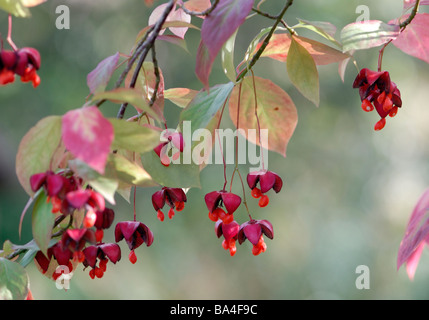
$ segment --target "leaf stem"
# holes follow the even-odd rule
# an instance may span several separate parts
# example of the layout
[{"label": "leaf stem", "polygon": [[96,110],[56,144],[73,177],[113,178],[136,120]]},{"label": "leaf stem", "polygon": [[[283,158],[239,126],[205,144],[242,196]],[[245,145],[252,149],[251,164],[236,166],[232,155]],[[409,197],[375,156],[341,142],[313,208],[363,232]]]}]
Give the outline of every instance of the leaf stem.
[{"label": "leaf stem", "polygon": [[254,90],[255,109],[254,113],[257,121],[257,125],[258,137],[261,155],[262,168],[263,170],[265,169],[264,160],[264,155],[262,141],[261,136],[260,119],[259,121],[258,110],[257,95],[255,79],[254,75],[253,70],[250,70],[252,75],[253,86]]},{"label": "leaf stem", "polygon": [[18,49],[16,45],[14,43],[12,39],[12,16],[10,13],[8,16],[8,30],[7,41],[13,49],[15,51],[19,50]]},{"label": "leaf stem", "polygon": [[[417,0],[410,15],[409,16],[406,20],[399,24],[400,29],[401,27],[401,31],[402,33],[405,29],[412,21],[415,17],[418,11],[420,0]],[[382,69],[382,61],[385,48],[394,40],[392,39],[391,39],[383,45],[379,52],[378,65],[378,71],[379,73]]]}]

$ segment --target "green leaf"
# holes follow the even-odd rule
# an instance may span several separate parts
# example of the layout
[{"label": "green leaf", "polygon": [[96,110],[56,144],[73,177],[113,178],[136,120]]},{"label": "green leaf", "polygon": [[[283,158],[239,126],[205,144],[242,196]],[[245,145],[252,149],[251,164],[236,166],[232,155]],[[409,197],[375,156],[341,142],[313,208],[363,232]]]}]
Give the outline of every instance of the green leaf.
[{"label": "green leaf", "polygon": [[151,117],[160,122],[160,117],[149,105],[145,99],[144,100],[138,90],[131,88],[118,88],[113,90],[97,93],[92,97],[92,101],[100,100],[104,99],[109,100],[116,103],[122,103],[126,102],[134,106],[139,113],[145,112]]},{"label": "green leaf", "polygon": [[47,171],[51,168],[53,169],[57,167],[60,158],[55,159],[54,155],[61,144],[61,116],[49,116],[41,120],[32,128],[28,131],[21,141],[18,150],[16,158],[16,172],[20,183],[24,189],[30,196],[34,195],[30,185],[30,177],[34,174]]},{"label": "green leaf", "polygon": [[24,268],[19,264],[15,262],[8,260],[4,258],[0,258],[0,300],[26,300],[29,290],[29,281],[28,276]]},{"label": "green leaf", "polygon": [[341,31],[341,39],[343,46],[343,53],[352,50],[367,49],[379,46],[397,37],[400,33],[400,29],[398,25],[392,24],[387,24],[381,21],[375,20],[371,20],[367,21],[357,22],[346,25]]},{"label": "green leaf", "polygon": [[39,250],[40,249],[31,249],[27,250],[19,262],[20,265],[25,268],[28,265],[33,261],[35,256]]},{"label": "green leaf", "polygon": [[52,212],[52,203],[47,201],[47,195],[43,192],[41,192],[36,199],[33,207],[32,218],[32,227],[33,237],[36,243],[42,252],[47,256],[47,250],[49,247],[49,243],[51,239],[53,226],[55,221],[55,216]]},{"label": "green leaf", "polygon": [[160,131],[147,127],[142,126],[135,122],[129,122],[122,120],[114,118],[109,118],[109,120],[113,126],[114,130],[114,139],[112,145],[113,150],[120,149],[124,149],[135,152],[142,153],[149,151],[156,147],[160,142]]},{"label": "green leaf", "polygon": [[234,47],[237,33],[237,29],[233,34],[225,43],[222,48],[221,52],[221,56],[222,66],[225,74],[228,78],[230,80],[233,82],[237,81],[236,80],[236,72],[234,64]]},{"label": "green leaf", "polygon": [[164,91],[164,98],[169,100],[178,106],[182,108],[185,108],[195,97],[198,93],[198,91],[186,88],[172,88]]},{"label": "green leaf", "polygon": [[140,166],[136,163],[119,154],[110,155],[106,169],[106,176],[112,179],[114,179],[131,185],[135,185],[139,187],[147,187],[157,185],[153,181],[150,175]]},{"label": "green leaf", "polygon": [[180,115],[180,122],[187,121],[191,121],[192,126],[194,130],[201,128],[205,128],[223,105],[229,96],[234,86],[234,83],[230,82],[225,84],[215,86],[210,89],[209,93],[206,91],[202,91],[198,93],[195,97],[190,103],[187,108],[182,111]]},{"label": "green leaf", "polygon": [[31,15],[29,9],[25,7],[21,0],[0,0],[0,9],[1,9],[17,17],[28,17]]},{"label": "green leaf", "polygon": [[292,41],[289,49],[287,61],[286,60],[288,74],[291,81],[294,85],[303,95],[317,106],[319,105],[319,80],[317,68],[313,58],[307,50],[292,37]]},{"label": "green leaf", "polygon": [[292,29],[301,28],[305,28],[315,32],[331,42],[340,48],[343,46],[334,38],[336,31],[336,27],[330,23],[329,22],[317,21],[309,21],[301,19],[297,19],[300,23],[292,27]]},{"label": "green leaf", "polygon": [[13,251],[13,245],[11,241],[10,240],[6,240],[3,244],[3,249],[4,250],[0,251],[0,257],[4,257],[12,253]]},{"label": "green leaf", "polygon": [[149,152],[142,155],[142,163],[145,170],[149,173],[153,180],[162,185],[168,187],[187,188],[196,187],[200,188],[200,177],[199,179],[200,170],[199,166],[193,163],[187,164],[177,164],[171,163],[167,168],[162,164],[160,159],[154,151],[153,152]]},{"label": "green leaf", "polygon": [[[69,160],[69,166],[71,170],[72,170],[87,183],[103,196],[107,201],[114,205],[115,203],[114,195],[118,187],[118,181],[102,175],[90,167],[85,163],[79,159]],[[106,172],[108,169],[108,162],[106,165]]]}]

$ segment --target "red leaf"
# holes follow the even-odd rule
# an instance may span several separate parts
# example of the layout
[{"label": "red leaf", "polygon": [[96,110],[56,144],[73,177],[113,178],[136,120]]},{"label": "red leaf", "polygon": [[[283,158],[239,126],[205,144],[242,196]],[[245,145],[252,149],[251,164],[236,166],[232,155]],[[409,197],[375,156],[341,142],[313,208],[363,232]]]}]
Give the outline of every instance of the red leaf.
[{"label": "red leaf", "polygon": [[203,84],[207,90],[209,86],[208,77],[211,71],[212,65],[218,53],[224,44],[245,20],[252,8],[254,0],[220,0],[217,6],[203,22],[201,30],[201,37],[202,41],[198,50],[197,63],[197,75]]},{"label": "red leaf", "polygon": [[421,253],[422,247],[425,243],[429,245],[429,188],[422,195],[416,205],[409,220],[404,237],[401,242],[398,252],[397,263],[398,270],[402,264],[407,263],[407,271],[410,278],[412,278],[417,267],[418,262]]},{"label": "red leaf", "polygon": [[[423,13],[421,14],[417,14],[409,25],[400,34],[392,43],[398,48],[404,52],[410,55],[429,63],[429,13]],[[407,15],[403,17],[404,21],[409,15]]]},{"label": "red leaf", "polygon": [[62,119],[62,138],[65,145],[72,155],[88,164],[92,168],[103,175],[114,134],[113,127],[109,121],[103,116],[96,106],[84,107],[86,108],[72,110],[66,113]]}]

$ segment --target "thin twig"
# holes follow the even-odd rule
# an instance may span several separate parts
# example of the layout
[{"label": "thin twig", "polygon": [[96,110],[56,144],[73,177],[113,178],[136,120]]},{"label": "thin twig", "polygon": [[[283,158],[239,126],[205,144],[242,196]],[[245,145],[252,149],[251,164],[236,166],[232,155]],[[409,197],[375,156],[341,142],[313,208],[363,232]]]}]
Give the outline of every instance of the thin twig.
[{"label": "thin twig", "polygon": [[[142,43],[140,57],[132,77],[129,87],[134,88],[141,68],[146,58],[149,51],[153,46],[156,39],[161,29],[169,14],[172,10],[175,5],[175,0],[170,0],[163,12],[161,17],[156,23],[152,31],[145,41]],[[120,108],[117,115],[117,119],[123,119],[128,103],[123,103]]]},{"label": "thin twig", "polygon": [[277,17],[276,21],[275,22],[270,31],[264,40],[264,41],[261,46],[258,50],[253,56],[247,68],[242,71],[237,77],[236,81],[238,81],[242,79],[247,73],[255,64],[258,60],[269,43],[269,42],[277,27],[281,22],[283,18],[284,15],[288,9],[293,3],[293,0],[288,0],[288,1]]},{"label": "thin twig", "polygon": [[184,12],[192,16],[206,16],[208,15],[215,9],[219,2],[219,0],[215,0],[211,7],[206,10],[201,12],[197,12],[193,11],[187,9],[184,4],[181,7]]},{"label": "thin twig", "polygon": [[16,45],[14,43],[12,39],[12,16],[10,13],[8,16],[8,30],[7,41],[13,49],[15,51],[19,50],[18,49]]},{"label": "thin twig", "polygon": [[155,44],[153,44],[151,49],[153,66],[154,66],[154,74],[156,78],[156,82],[155,84],[154,91],[151,98],[149,102],[149,106],[153,106],[157,98],[158,91],[160,83],[161,82],[160,75],[157,58],[156,57]]},{"label": "thin twig", "polygon": [[420,2],[420,0],[417,0],[409,17],[403,22],[398,26],[402,29],[400,30],[403,31],[407,25],[411,23],[411,22],[417,14]]}]

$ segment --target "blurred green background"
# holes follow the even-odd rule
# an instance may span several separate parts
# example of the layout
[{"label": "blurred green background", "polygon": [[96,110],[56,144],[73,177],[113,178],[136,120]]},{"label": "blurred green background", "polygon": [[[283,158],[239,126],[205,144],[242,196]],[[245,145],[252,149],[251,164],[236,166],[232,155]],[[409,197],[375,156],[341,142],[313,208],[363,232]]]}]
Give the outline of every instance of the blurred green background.
[{"label": "blurred green background", "polygon": [[[404,268],[396,271],[396,256],[408,219],[417,200],[429,184],[428,102],[429,67],[426,63],[406,55],[391,45],[385,51],[383,64],[401,91],[403,107],[381,132],[373,132],[373,126],[378,119],[376,112],[368,114],[361,111],[358,91],[351,88],[357,69],[350,63],[343,83],[338,75],[337,64],[319,67],[321,102],[318,109],[299,94],[289,81],[284,64],[263,57],[254,69],[256,75],[270,79],[289,93],[297,106],[299,119],[297,128],[288,146],[286,158],[270,152],[269,167],[281,176],[285,184],[280,194],[271,194],[269,206],[263,209],[247,194],[253,218],[270,220],[274,227],[274,240],[266,240],[268,250],[255,258],[251,253],[251,245],[247,241],[239,247],[233,258],[221,246],[221,240],[216,237],[203,200],[205,193],[222,188],[222,165],[211,165],[201,172],[202,189],[190,189],[185,209],[171,220],[158,221],[149,198],[156,189],[137,189],[137,218],[149,226],[156,236],[152,247],[142,246],[136,250],[138,261],[134,266],[127,259],[129,249],[121,242],[122,260],[115,265],[109,263],[104,278],[92,280],[80,266],[75,272],[68,291],[58,290],[53,282],[38,272],[33,264],[27,267],[32,293],[37,299],[429,299],[429,253],[424,250],[414,281],[409,281]],[[48,115],[61,115],[70,110],[82,106],[89,92],[86,83],[86,76],[102,59],[119,51],[127,54],[134,44],[137,33],[146,26],[152,8],[147,8],[141,0],[51,0],[31,10],[32,18],[13,20],[13,39],[19,47],[28,46],[37,48],[42,54],[41,85],[37,90],[19,81],[0,89],[0,244],[7,239],[21,245],[31,239],[31,216],[28,212],[24,219],[22,238],[18,236],[19,218],[28,198],[18,182],[15,173],[15,158],[20,140],[37,121]],[[314,21],[328,21],[337,26],[337,38],[342,27],[356,20],[359,14],[354,11],[358,5],[367,5],[370,10],[370,18],[387,22],[400,16],[402,12],[402,0],[359,1],[355,0],[301,0],[294,3],[285,17],[289,25],[294,25],[298,18]],[[194,73],[195,57],[199,34],[198,30],[189,30],[186,37],[189,53],[171,44],[159,43],[157,47],[158,59],[164,75],[166,88],[183,87],[199,90],[201,86]],[[240,61],[249,41],[264,27],[271,26],[271,21],[261,16],[245,21],[238,34],[236,46],[236,64]],[[58,30],[55,26],[55,8],[63,3],[70,8],[71,30]],[[359,67],[376,68],[379,48],[355,53]],[[370,289],[358,290],[355,285],[356,267],[364,264],[370,269]],[[133,207],[117,195],[116,221],[132,219]],[[211,85],[227,82],[217,58],[210,81]],[[284,1],[268,0],[261,8],[273,14],[278,12]],[[165,107],[171,126],[181,109],[171,104]],[[119,106],[105,103],[101,110],[108,116],[115,116]],[[0,31],[4,38],[7,33],[7,15],[0,11]],[[243,206],[235,215],[239,222],[245,222],[246,214]],[[319,36],[299,29],[299,34],[321,41]],[[106,235],[106,240],[113,241],[113,226]],[[241,194],[241,187],[236,179],[233,190]],[[222,125],[227,128],[232,123],[226,118]],[[194,24],[200,25],[201,21],[193,17]],[[233,167],[228,167],[228,175],[232,174]],[[429,12],[423,6],[419,12]]]}]

